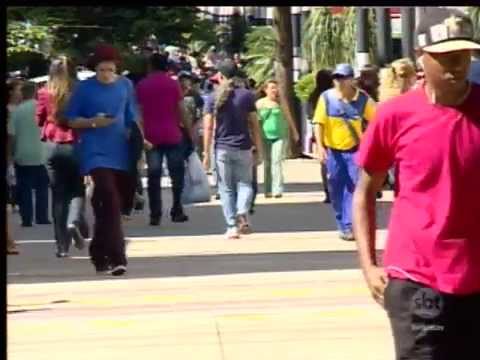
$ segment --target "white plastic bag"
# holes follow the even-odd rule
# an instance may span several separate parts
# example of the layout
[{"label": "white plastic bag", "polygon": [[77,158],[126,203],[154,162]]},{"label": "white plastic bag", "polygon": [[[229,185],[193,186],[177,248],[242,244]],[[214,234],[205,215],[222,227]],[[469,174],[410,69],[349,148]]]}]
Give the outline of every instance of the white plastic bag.
[{"label": "white plastic bag", "polygon": [[185,205],[195,203],[208,202],[211,200],[210,187],[207,175],[203,168],[202,164],[196,152],[193,152],[188,158],[185,170],[185,182],[182,194],[182,203]]},{"label": "white plastic bag", "polygon": [[7,172],[7,185],[10,186],[15,186],[16,184],[16,176],[15,172],[14,165],[10,164],[12,165],[8,165]]}]

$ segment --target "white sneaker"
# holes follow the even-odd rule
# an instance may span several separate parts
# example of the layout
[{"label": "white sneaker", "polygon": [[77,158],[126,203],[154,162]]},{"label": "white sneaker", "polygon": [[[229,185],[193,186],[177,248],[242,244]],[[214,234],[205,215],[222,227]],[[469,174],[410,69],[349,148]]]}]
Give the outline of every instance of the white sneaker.
[{"label": "white sneaker", "polygon": [[125,274],[127,269],[125,265],[117,265],[112,268],[109,273],[114,276],[120,276],[124,274]]},{"label": "white sneaker", "polygon": [[237,227],[231,227],[229,228],[228,228],[225,234],[226,238],[230,240],[231,239],[238,239],[240,238]]}]

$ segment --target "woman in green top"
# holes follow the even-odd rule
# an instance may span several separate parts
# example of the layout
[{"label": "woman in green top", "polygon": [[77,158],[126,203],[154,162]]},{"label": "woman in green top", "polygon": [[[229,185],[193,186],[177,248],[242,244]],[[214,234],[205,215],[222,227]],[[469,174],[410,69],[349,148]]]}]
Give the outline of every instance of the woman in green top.
[{"label": "woman in green top", "polygon": [[264,87],[265,96],[257,101],[256,105],[258,112],[262,131],[262,135],[264,147],[264,187],[265,197],[273,197],[278,198],[282,197],[283,189],[283,179],[282,162],[285,156],[288,139],[288,130],[290,126],[294,140],[298,141],[298,133],[293,121],[288,121],[282,111],[279,102],[279,93],[277,81],[269,80]]}]

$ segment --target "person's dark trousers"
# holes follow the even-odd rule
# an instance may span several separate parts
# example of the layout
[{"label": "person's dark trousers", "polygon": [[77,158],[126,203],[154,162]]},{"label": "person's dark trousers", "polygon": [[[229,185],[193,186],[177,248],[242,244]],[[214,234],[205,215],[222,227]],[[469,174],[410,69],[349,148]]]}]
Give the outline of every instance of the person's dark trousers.
[{"label": "person's dark trousers", "polygon": [[331,202],[330,201],[330,196],[328,182],[327,172],[327,168],[326,164],[322,163],[321,166],[321,177],[324,190],[326,196],[325,201],[327,203]]},{"label": "person's dark trousers", "polygon": [[44,224],[49,223],[48,215],[49,207],[49,195],[48,191],[49,181],[47,171],[45,165],[26,166],[15,164],[15,169],[17,181],[17,197],[21,219],[23,225],[31,226],[33,219],[33,196],[32,192],[35,191],[35,218],[37,224]]},{"label": "person's dark trousers", "polygon": [[184,186],[185,162],[185,147],[181,144],[176,145],[164,145],[156,146],[151,150],[147,152],[146,156],[148,167],[148,191],[150,211],[150,217],[153,219],[161,218],[162,214],[161,180],[162,174],[162,168],[163,158],[166,157],[167,161],[167,165],[172,184],[173,201],[172,212],[182,210],[181,200],[181,196]]},{"label": "person's dark trousers", "polygon": [[254,164],[252,172],[252,185],[253,193],[250,210],[249,213],[252,214],[254,213],[255,202],[258,191],[258,171],[257,166],[258,165]]},{"label": "person's dark trousers", "polygon": [[479,326],[480,322],[480,293],[468,295],[453,295],[443,293],[421,284],[408,280],[390,279],[384,293],[385,308],[389,317],[393,334],[397,360],[441,360],[464,359],[475,359],[479,358],[478,342],[480,338]]},{"label": "person's dark trousers", "polygon": [[79,164],[74,152],[74,146],[71,144],[64,144],[47,142],[47,167],[52,193],[52,213],[54,224],[54,233],[58,252],[68,252],[72,240],[67,227],[70,224],[75,224],[79,226],[86,226],[85,211],[85,187],[82,176],[80,172]]},{"label": "person's dark trousers", "polygon": [[136,194],[143,195],[143,189],[142,176],[141,171],[138,170],[131,173],[131,177],[133,182],[130,187],[130,194],[127,194],[127,196],[124,196],[124,201],[122,207],[122,215],[126,216],[130,216],[133,210],[137,210],[137,204],[135,200]]},{"label": "person's dark trousers", "polygon": [[97,270],[103,269],[109,265],[114,266],[127,264],[125,249],[125,240],[121,220],[121,210],[125,203],[132,200],[125,198],[132,193],[131,189],[135,182],[135,180],[129,172],[106,168],[96,168],[89,173],[94,183],[94,192],[91,200],[95,218],[94,233],[89,249],[91,259]]}]

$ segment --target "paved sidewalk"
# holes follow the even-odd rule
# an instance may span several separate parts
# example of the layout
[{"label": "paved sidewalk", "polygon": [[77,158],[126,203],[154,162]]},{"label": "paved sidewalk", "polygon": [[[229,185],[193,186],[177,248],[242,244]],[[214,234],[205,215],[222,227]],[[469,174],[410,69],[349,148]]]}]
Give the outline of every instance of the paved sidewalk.
[{"label": "paved sidewalk", "polygon": [[384,311],[370,299],[359,271],[339,271],[301,272],[274,274],[231,275],[191,278],[117,280],[97,282],[26,285],[9,285],[8,306],[8,328],[9,359],[14,360],[67,358],[71,360],[82,359],[129,360],[133,357],[140,359],[225,360],[252,358],[258,360],[306,360],[310,359],[339,360],[383,360],[392,358],[393,349],[389,326]]},{"label": "paved sidewalk", "polygon": [[[224,223],[218,200],[187,208],[191,220],[186,224],[175,224],[164,218],[161,228],[147,226],[148,212],[136,215],[125,224],[130,262],[128,276],[118,279],[95,276],[86,251],[72,250],[70,259],[55,259],[52,226],[18,227],[18,215],[11,216],[10,221],[22,255],[8,257],[8,275],[7,320],[9,360],[94,359],[110,360],[153,359],[196,360],[232,360],[250,358],[257,360],[384,360],[393,358],[393,348],[388,321],[384,311],[371,299],[356,263],[355,243],[338,240],[330,204],[322,204],[323,196],[319,166],[315,160],[292,160],[285,163],[286,191],[283,199],[265,199],[259,193],[255,215],[251,218],[255,233],[230,242],[223,237]],[[389,218],[391,191],[379,203],[378,218],[381,228],[385,228]],[[383,249],[386,231],[378,230],[378,249]],[[221,272],[216,275],[206,275],[211,269],[205,269],[205,263]],[[164,206],[170,205],[170,191],[166,188]]]}]

